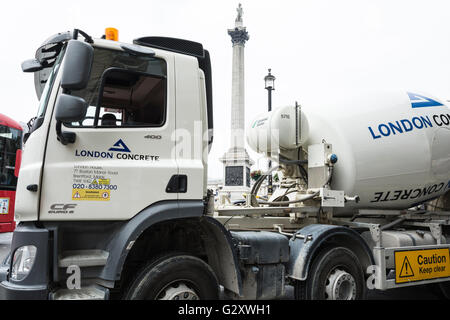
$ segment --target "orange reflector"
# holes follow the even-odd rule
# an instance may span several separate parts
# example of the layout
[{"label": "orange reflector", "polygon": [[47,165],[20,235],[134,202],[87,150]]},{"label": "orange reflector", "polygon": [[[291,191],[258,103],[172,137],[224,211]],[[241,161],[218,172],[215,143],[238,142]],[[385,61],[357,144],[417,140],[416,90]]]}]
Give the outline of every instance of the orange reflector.
[{"label": "orange reflector", "polygon": [[118,41],[118,30],[115,28],[106,28],[105,31],[105,39],[109,40]]}]

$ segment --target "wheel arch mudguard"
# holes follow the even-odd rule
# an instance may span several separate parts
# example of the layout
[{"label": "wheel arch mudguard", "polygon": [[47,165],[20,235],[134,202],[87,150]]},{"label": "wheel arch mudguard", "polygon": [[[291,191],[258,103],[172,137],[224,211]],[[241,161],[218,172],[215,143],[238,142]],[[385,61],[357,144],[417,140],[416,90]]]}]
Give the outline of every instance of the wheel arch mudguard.
[{"label": "wheel arch mudguard", "polygon": [[307,279],[309,269],[314,258],[321,248],[328,243],[333,243],[333,245],[346,247],[350,249],[356,254],[360,261],[363,268],[363,272],[366,272],[368,266],[375,264],[372,252],[362,237],[355,231],[349,228],[341,226],[317,224],[312,224],[300,229],[298,233],[305,237],[303,239],[292,237],[289,243],[290,247],[290,259],[287,265],[287,274],[290,278],[303,281]]},{"label": "wheel arch mudguard", "polygon": [[233,292],[239,296],[242,296],[242,280],[239,265],[238,255],[236,250],[230,233],[224,226],[215,219],[205,215],[200,221],[201,225],[208,237],[208,246],[207,251],[209,264],[213,268],[220,283],[227,289]]},{"label": "wheel arch mudguard", "polygon": [[163,201],[154,204],[145,209],[122,226],[114,235],[106,249],[109,253],[109,257],[100,277],[105,280],[116,281],[120,279],[128,255],[134,244],[145,231],[160,222],[166,222],[170,220],[179,221],[186,219],[198,218],[199,226],[206,235],[208,239],[207,248],[208,261],[222,285],[229,290],[241,296],[242,285],[242,281],[239,269],[237,256],[230,233],[216,220],[210,217],[204,215],[204,205],[202,200],[179,200],[177,201]]}]

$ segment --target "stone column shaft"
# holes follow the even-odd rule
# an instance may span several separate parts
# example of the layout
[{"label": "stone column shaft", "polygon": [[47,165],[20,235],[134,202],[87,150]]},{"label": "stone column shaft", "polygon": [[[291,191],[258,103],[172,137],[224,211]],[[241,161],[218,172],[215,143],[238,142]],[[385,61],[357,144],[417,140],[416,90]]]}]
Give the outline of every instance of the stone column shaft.
[{"label": "stone column shaft", "polygon": [[231,138],[230,145],[231,149],[244,149],[245,145],[244,143],[245,119],[245,98],[244,75],[244,48],[243,44],[235,44],[233,47],[232,78],[232,98],[231,105],[232,103],[231,114]]}]

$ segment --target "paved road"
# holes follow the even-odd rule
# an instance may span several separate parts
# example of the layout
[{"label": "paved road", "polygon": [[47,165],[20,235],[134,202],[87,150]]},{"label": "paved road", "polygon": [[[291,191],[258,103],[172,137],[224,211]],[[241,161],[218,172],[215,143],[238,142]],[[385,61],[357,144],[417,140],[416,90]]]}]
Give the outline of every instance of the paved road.
[{"label": "paved road", "polygon": [[[437,300],[442,298],[433,288],[429,287],[410,287],[408,288],[404,288],[394,289],[386,291],[371,290],[368,294],[368,299],[371,300],[393,300],[391,299],[400,300]],[[3,260],[9,252],[11,242],[12,238],[12,233],[0,233],[0,261],[4,261]],[[285,299],[289,300],[293,299],[293,287],[287,287],[287,293]]]}]

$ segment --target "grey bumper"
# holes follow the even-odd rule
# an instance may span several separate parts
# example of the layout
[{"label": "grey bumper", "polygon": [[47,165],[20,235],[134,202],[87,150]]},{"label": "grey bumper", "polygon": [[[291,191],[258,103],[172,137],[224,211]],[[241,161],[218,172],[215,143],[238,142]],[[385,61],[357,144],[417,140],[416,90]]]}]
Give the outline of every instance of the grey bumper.
[{"label": "grey bumper", "polygon": [[22,281],[16,281],[9,279],[10,259],[7,259],[4,264],[0,267],[0,299],[5,300],[25,300],[48,299],[48,288],[50,260],[49,251],[49,230],[42,228],[37,228],[33,223],[20,223],[17,227],[13,234],[10,253],[12,258],[17,248],[28,245],[34,245],[37,249],[36,258],[29,274]]}]

